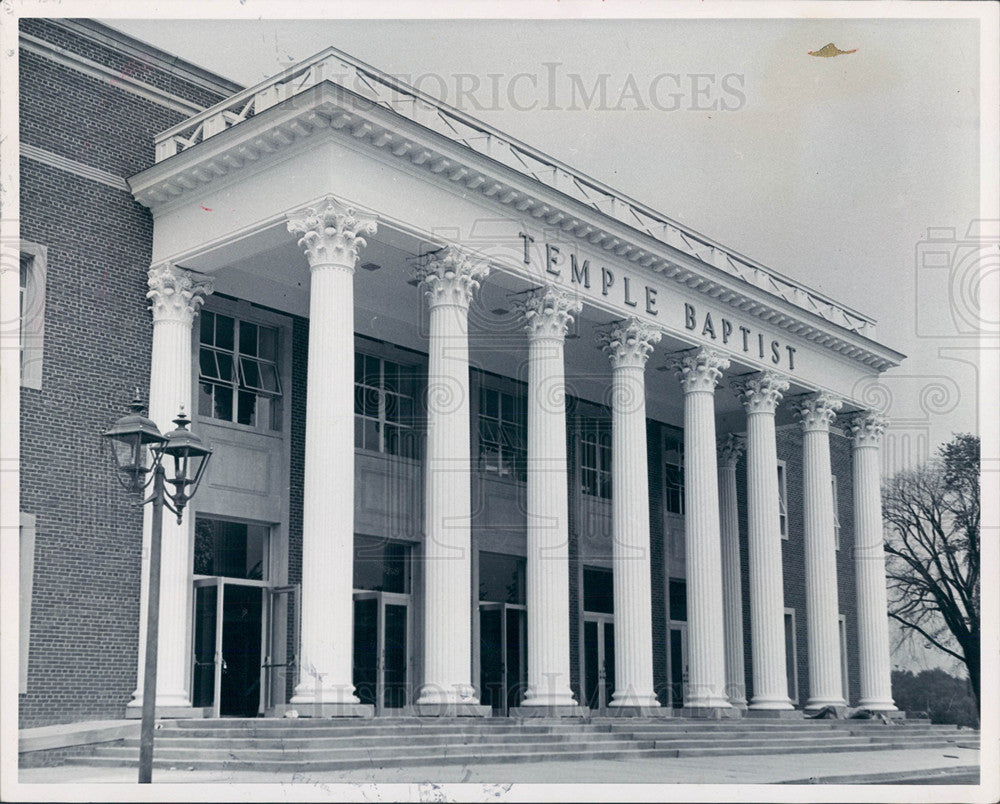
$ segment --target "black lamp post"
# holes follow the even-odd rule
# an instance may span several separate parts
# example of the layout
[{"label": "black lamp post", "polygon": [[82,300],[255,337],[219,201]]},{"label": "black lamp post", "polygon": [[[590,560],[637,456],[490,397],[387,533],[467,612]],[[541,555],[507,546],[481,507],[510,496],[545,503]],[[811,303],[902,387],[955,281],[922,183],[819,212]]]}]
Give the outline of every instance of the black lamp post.
[{"label": "black lamp post", "polygon": [[151,783],[155,711],[162,526],[164,506],[176,514],[180,525],[184,508],[197,491],[212,451],[199,437],[187,429],[189,422],[182,410],[173,422],[178,426],[163,437],[154,422],[142,415],[144,407],[137,390],[136,398],[131,404],[131,413],[118,420],[103,436],[111,442],[119,480],[129,493],[141,493],[152,483],[152,495],[140,504],[152,503],[152,528],[150,550],[146,640],[138,783]]}]

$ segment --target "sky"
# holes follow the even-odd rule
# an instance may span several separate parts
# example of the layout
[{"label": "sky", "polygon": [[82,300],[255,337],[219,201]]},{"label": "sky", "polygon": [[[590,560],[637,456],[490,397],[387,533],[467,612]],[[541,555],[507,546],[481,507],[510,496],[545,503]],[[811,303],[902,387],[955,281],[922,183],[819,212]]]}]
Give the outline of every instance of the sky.
[{"label": "sky", "polygon": [[[331,45],[403,79],[678,221],[879,321],[877,340],[909,357],[863,397],[883,407],[894,424],[885,448],[887,470],[920,461],[955,432],[977,431],[977,292],[1000,298],[1000,275],[993,250],[969,231],[980,217],[979,33],[977,20],[908,19],[382,20],[105,20],[106,24],[246,86],[256,83]],[[808,55],[829,43],[852,53],[826,58]]]}]

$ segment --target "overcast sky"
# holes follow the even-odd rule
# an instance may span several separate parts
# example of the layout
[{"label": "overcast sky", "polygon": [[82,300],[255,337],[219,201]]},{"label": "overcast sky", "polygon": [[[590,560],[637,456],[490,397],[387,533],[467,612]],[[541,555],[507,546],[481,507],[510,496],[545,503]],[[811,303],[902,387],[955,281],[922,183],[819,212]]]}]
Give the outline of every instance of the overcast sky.
[{"label": "overcast sky", "polygon": [[[955,431],[977,430],[975,345],[960,329],[975,313],[969,297],[973,274],[919,266],[917,249],[930,227],[955,229],[960,242],[979,215],[979,81],[978,22],[954,20],[882,20],[404,21],[322,20],[168,21],[101,21],[243,85],[251,85],[331,45],[419,87],[720,242],[879,320],[878,340],[910,357],[884,380],[891,399],[887,412],[907,433],[929,432],[931,449]],[[807,55],[828,43],[856,52],[827,59]],[[983,292],[1000,294],[994,272]],[[954,246],[960,261],[966,246]]]}]

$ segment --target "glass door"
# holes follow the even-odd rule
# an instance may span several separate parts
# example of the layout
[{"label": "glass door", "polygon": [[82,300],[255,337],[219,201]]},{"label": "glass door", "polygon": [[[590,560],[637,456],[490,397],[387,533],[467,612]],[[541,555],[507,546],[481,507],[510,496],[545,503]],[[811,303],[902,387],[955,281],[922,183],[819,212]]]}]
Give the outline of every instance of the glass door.
[{"label": "glass door", "polygon": [[613,617],[607,616],[585,615],[584,624],[584,695],[586,704],[591,710],[603,714],[612,699],[615,687],[615,658],[614,625]]},{"label": "glass door", "polygon": [[271,587],[266,590],[267,622],[267,636],[265,642],[267,649],[263,666],[264,674],[264,711],[270,714],[275,706],[285,703],[290,693],[288,679],[296,680],[296,658],[300,636],[300,586]]},{"label": "glass door", "polygon": [[670,627],[669,634],[670,675],[670,684],[671,706],[677,708],[682,707],[688,680],[687,633],[687,624],[672,623]]},{"label": "glass door", "polygon": [[232,583],[221,578],[195,580],[194,586],[195,595],[192,682],[193,705],[211,709],[212,716],[255,717],[262,712],[262,680],[265,632],[265,588],[263,584]]},{"label": "glass door", "polygon": [[510,708],[519,706],[523,699],[527,684],[526,609],[520,605],[500,603],[480,603],[480,686],[482,703],[487,704],[500,716],[506,716]]},{"label": "glass door", "polygon": [[353,683],[361,703],[374,706],[377,715],[387,714],[387,710],[401,710],[409,705],[410,628],[409,615],[409,595],[384,592],[355,592],[354,599]]}]

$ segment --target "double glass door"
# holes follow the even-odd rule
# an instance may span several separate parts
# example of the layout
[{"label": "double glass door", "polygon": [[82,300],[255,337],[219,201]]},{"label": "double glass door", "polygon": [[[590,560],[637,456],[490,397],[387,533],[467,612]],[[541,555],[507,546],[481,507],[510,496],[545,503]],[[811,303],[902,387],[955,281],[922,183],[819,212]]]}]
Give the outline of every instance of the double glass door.
[{"label": "double glass door", "polygon": [[510,708],[519,706],[527,688],[526,610],[524,606],[515,604],[480,602],[480,675],[481,703],[490,705],[496,714],[506,716]]},{"label": "double glass door", "polygon": [[587,706],[593,711],[603,713],[611,702],[615,687],[615,648],[613,615],[604,615],[584,614],[584,694]]},{"label": "double glass door", "polygon": [[354,622],[353,683],[361,703],[374,706],[377,716],[392,710],[403,710],[410,704],[410,604],[410,595],[397,593],[367,591],[354,593]]},{"label": "double glass door", "polygon": [[212,716],[254,717],[263,712],[262,677],[266,654],[267,610],[270,606],[272,592],[264,582],[237,581],[221,578],[198,579],[194,583],[194,610],[192,692],[194,707],[212,708]]}]

